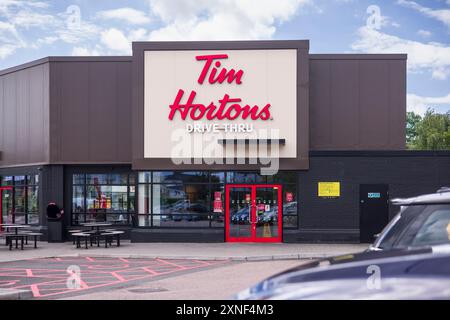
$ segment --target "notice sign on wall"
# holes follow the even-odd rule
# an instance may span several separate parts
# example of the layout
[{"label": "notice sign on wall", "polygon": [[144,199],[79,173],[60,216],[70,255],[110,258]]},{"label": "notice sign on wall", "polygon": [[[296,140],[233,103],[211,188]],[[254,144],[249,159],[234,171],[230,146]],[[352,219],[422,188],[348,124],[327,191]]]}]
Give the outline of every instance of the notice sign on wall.
[{"label": "notice sign on wall", "polygon": [[318,185],[318,196],[321,197],[340,197],[340,182],[319,182]]}]

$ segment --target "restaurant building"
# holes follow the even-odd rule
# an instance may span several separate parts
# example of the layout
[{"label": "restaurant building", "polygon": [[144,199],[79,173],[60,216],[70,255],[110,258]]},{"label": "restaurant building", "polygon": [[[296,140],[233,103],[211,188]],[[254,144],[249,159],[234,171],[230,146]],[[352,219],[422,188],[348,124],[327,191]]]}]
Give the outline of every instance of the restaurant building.
[{"label": "restaurant building", "polygon": [[90,221],[108,221],[127,231],[127,237],[136,242],[368,242],[397,211],[387,200],[436,191],[439,187],[450,184],[450,152],[405,151],[406,101],[406,54],[309,54],[309,41],[133,42],[133,57],[49,57],[0,71],[0,165],[1,221],[38,225],[47,234],[46,206],[52,201],[64,210],[61,222],[66,229]]}]

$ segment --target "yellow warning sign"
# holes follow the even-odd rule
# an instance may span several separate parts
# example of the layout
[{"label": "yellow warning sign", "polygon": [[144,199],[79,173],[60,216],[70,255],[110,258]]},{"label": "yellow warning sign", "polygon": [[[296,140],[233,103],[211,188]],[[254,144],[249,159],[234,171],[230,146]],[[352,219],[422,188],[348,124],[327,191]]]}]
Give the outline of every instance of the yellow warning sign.
[{"label": "yellow warning sign", "polygon": [[318,196],[321,197],[340,197],[340,182],[318,182]]},{"label": "yellow warning sign", "polygon": [[272,236],[270,225],[267,222],[265,225],[264,223],[263,232],[263,237],[267,238],[271,238]]}]

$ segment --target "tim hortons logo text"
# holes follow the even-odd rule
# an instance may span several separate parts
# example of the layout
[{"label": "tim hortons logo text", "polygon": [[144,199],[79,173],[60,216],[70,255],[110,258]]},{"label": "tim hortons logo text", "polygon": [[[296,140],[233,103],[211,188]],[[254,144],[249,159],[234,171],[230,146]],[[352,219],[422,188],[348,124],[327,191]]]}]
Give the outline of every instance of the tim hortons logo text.
[{"label": "tim hortons logo text", "polygon": [[[232,97],[226,93],[216,101],[214,101],[204,104],[195,101],[197,92],[193,90],[188,94],[185,94],[185,90],[179,89],[173,102],[170,106],[169,120],[173,120],[178,112],[182,120],[190,119],[195,121],[204,119],[211,120],[221,120],[225,119],[230,120],[240,119],[245,120],[249,118],[252,120],[267,120],[271,118],[270,109],[271,104],[269,103],[262,107],[255,105],[251,105],[242,101],[240,97]],[[227,69],[221,66],[221,60],[228,59],[228,54],[218,54],[216,55],[206,55],[196,56],[197,61],[204,63],[203,68],[197,80],[200,85],[210,85],[227,83],[232,84],[241,85],[244,72],[243,70]]]}]

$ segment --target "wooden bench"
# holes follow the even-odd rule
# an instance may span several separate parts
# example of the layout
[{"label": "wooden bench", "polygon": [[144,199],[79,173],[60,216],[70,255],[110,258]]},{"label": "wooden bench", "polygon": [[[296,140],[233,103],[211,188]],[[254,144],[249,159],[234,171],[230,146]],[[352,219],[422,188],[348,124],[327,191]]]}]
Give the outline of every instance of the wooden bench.
[{"label": "wooden bench", "polygon": [[[72,233],[72,236],[74,236],[76,240],[76,248],[81,248],[81,241],[80,241],[83,237],[85,240],[85,249],[88,249],[88,239],[91,240],[92,234],[88,233],[81,232],[79,233]],[[92,246],[92,241],[91,244]]]},{"label": "wooden bench", "polygon": [[115,231],[109,230],[111,231],[101,233],[101,236],[105,237],[105,248],[107,248],[109,242],[111,245],[114,237],[116,237],[117,245],[117,247],[120,247],[120,235],[125,233],[124,231],[114,230]]}]

